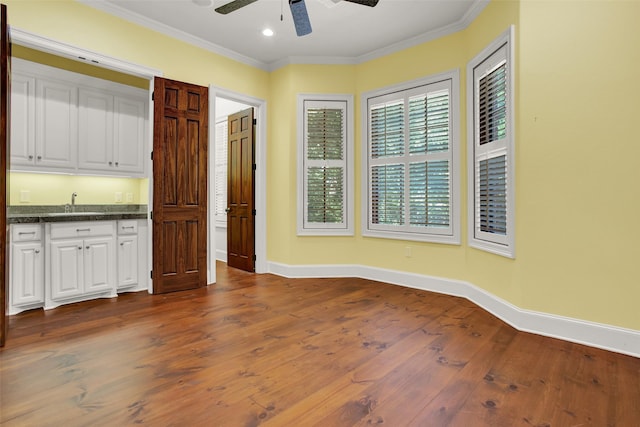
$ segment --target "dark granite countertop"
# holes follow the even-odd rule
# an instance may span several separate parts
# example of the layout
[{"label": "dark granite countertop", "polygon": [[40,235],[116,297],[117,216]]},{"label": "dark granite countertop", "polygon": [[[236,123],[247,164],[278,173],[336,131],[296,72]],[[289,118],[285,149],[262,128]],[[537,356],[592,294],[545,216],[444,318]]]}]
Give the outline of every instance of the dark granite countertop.
[{"label": "dark granite countertop", "polygon": [[7,211],[7,222],[10,224],[33,223],[61,222],[82,221],[99,221],[129,219],[146,219],[148,216],[148,210],[147,205],[77,205],[68,209],[71,212],[65,212],[65,206],[8,206]]}]

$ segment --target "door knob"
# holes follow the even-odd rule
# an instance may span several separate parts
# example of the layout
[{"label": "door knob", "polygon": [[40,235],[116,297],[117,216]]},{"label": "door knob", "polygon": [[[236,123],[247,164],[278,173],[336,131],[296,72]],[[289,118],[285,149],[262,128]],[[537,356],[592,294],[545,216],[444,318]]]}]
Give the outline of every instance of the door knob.
[{"label": "door knob", "polygon": [[226,208],[225,211],[227,213],[229,213],[231,210],[231,208]]}]

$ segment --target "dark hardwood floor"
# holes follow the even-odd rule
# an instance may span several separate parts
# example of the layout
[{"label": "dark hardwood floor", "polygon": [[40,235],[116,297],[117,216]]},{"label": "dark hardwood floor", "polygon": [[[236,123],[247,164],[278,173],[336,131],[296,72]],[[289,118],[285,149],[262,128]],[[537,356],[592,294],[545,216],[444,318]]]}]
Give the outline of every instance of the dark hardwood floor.
[{"label": "dark hardwood floor", "polygon": [[466,300],[360,279],[288,279],[272,275],[258,275],[228,268],[218,263],[218,283],[204,289],[152,296],[145,292],[65,306],[49,311],[36,310],[10,317],[7,345],[0,352],[0,424],[10,426],[114,426],[140,424],[156,426],[365,426],[640,426],[640,359],[517,331]]}]

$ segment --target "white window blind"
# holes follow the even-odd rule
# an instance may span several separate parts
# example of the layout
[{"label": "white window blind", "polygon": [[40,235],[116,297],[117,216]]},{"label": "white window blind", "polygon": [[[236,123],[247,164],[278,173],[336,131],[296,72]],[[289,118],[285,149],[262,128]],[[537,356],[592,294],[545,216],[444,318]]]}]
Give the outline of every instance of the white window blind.
[{"label": "white window blind", "polygon": [[422,81],[418,84],[382,91],[366,97],[368,129],[366,143],[366,175],[362,178],[368,185],[365,235],[453,243],[459,242],[456,224],[455,190],[457,179],[454,163],[454,158],[457,130],[453,128],[456,120],[454,107],[457,103],[457,90],[454,94],[454,79],[457,84],[457,73],[449,73]]},{"label": "white window blind", "polygon": [[470,145],[471,168],[469,172],[471,189],[470,196],[470,245],[509,257],[514,257],[514,217],[513,210],[514,188],[514,150],[512,117],[513,113],[513,94],[511,42],[511,31],[508,31],[470,62],[468,66],[469,83],[468,92],[472,97],[469,102],[471,120]]},{"label": "white window blind", "polygon": [[348,99],[319,99],[311,96],[299,100],[302,118],[299,126],[302,132],[299,138],[301,143],[299,147],[301,156],[299,163],[299,205],[298,234],[352,234],[352,221],[349,216],[351,208],[349,198],[350,192],[350,158],[349,135],[350,129],[349,122],[350,116]]},{"label": "white window blind", "polygon": [[228,121],[226,119],[216,122],[215,129],[215,219],[218,224],[222,226],[226,225],[227,218],[225,210],[227,207],[227,184],[228,142]]}]

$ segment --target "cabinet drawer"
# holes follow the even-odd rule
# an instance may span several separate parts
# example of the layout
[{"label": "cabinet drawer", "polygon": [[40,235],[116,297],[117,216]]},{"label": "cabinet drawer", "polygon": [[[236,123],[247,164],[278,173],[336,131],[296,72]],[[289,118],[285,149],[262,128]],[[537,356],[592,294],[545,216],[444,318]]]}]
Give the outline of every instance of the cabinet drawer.
[{"label": "cabinet drawer", "polygon": [[11,242],[32,241],[40,241],[42,238],[42,226],[39,224],[26,224],[22,225],[11,225]]},{"label": "cabinet drawer", "polygon": [[114,221],[103,221],[101,222],[87,221],[85,222],[77,222],[67,223],[51,224],[51,239],[80,238],[97,236],[114,235]]},{"label": "cabinet drawer", "polygon": [[117,231],[118,235],[130,235],[138,233],[138,221],[134,219],[135,220],[119,220],[117,223]]}]

